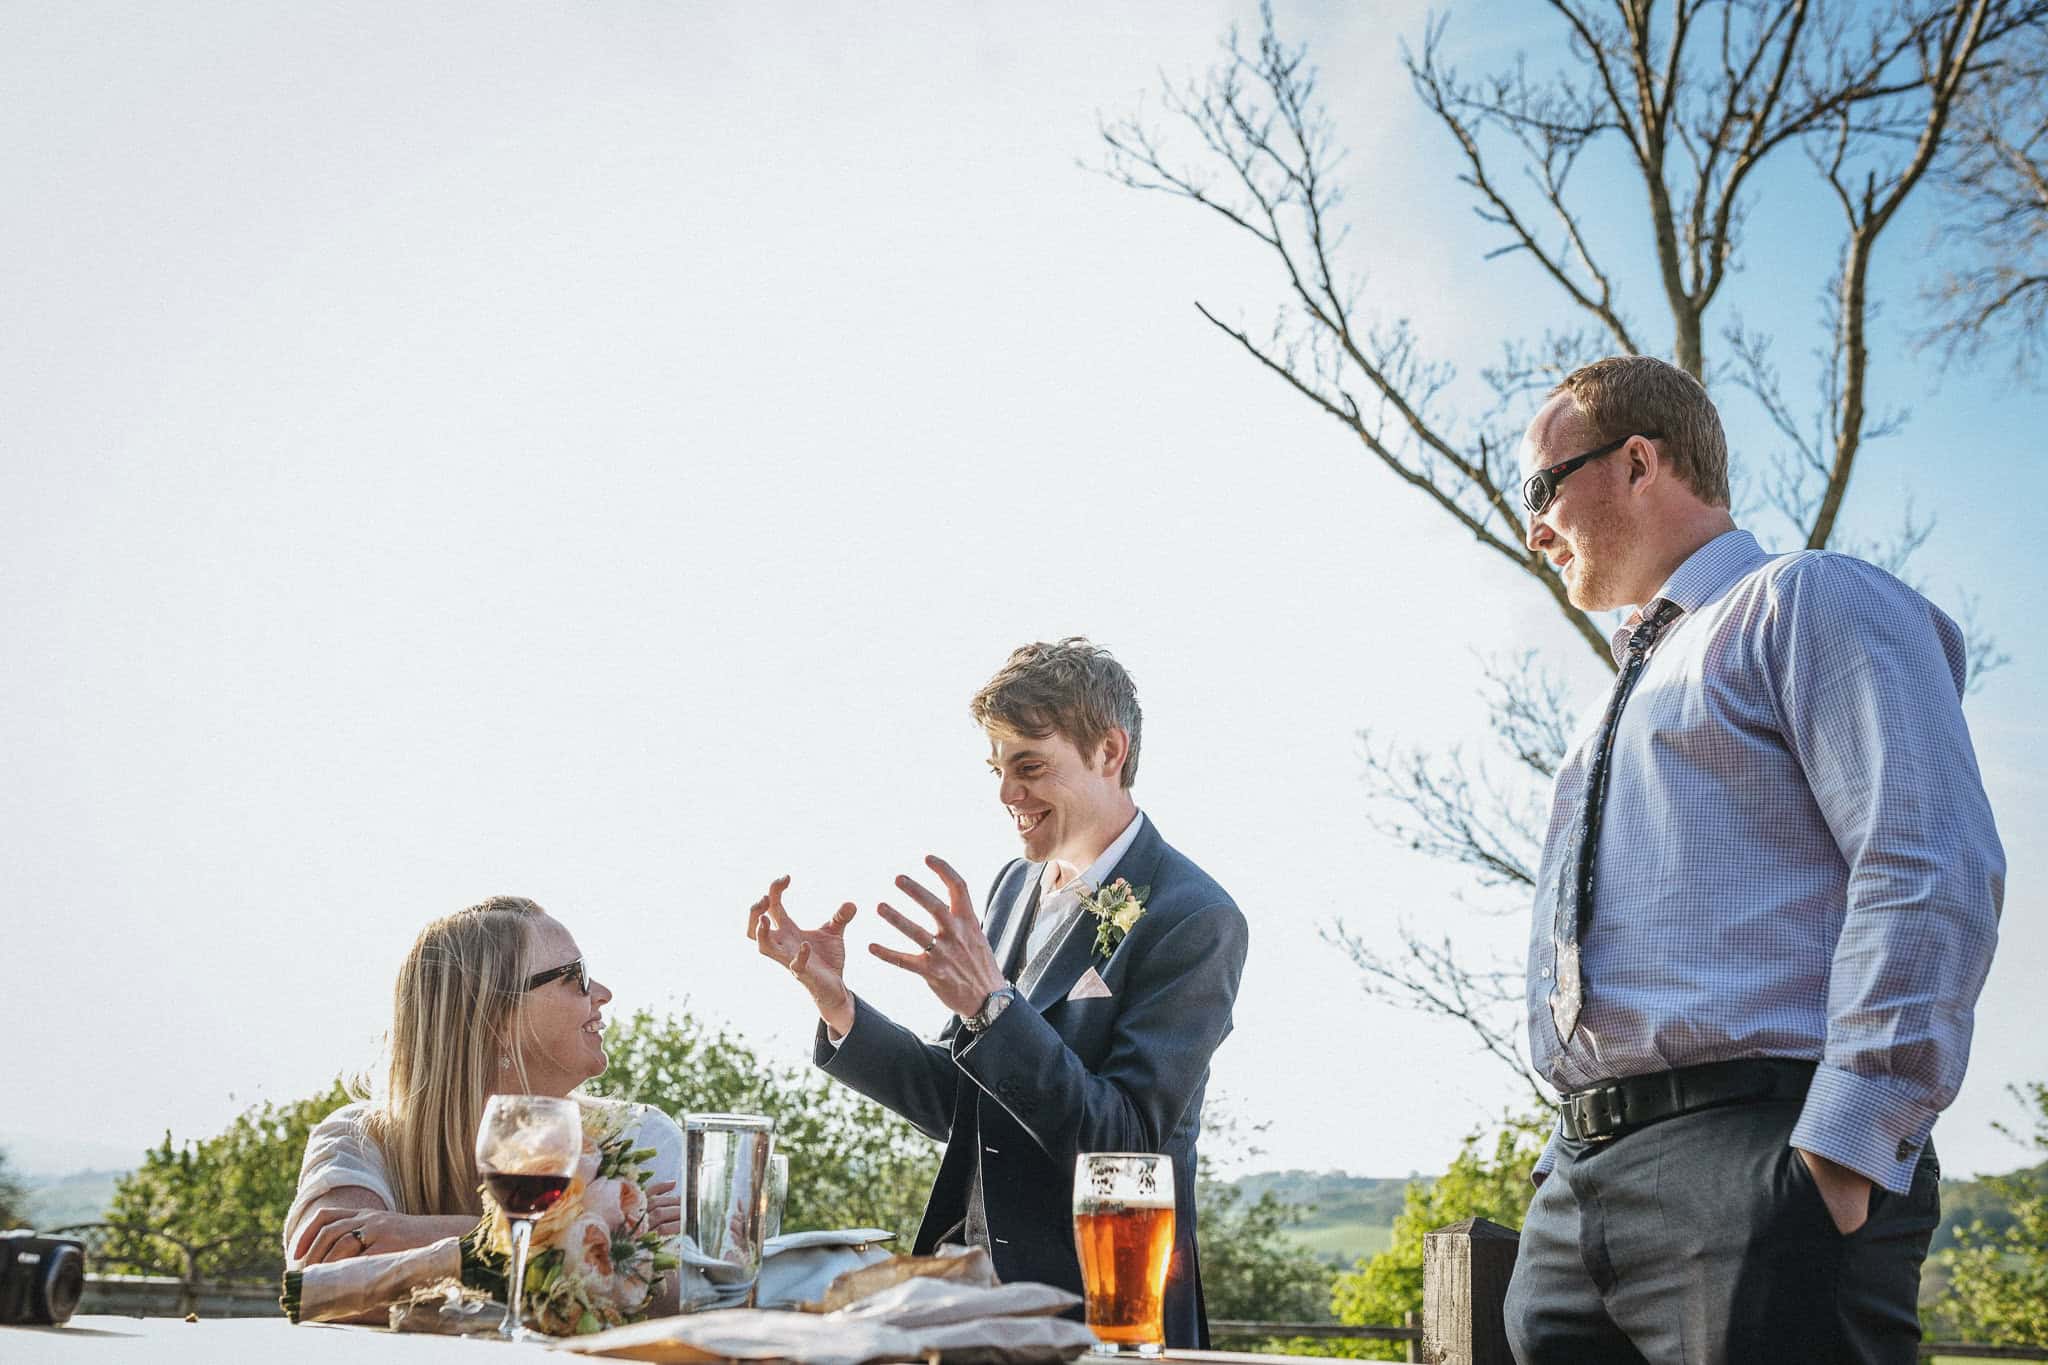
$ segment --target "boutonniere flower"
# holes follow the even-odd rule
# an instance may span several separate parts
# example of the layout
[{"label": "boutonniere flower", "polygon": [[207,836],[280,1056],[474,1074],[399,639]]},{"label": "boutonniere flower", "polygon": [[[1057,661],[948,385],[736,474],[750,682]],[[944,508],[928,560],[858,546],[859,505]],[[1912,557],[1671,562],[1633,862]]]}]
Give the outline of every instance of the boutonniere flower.
[{"label": "boutonniere flower", "polygon": [[1127,934],[1145,912],[1144,896],[1149,893],[1149,887],[1133,889],[1125,879],[1119,878],[1093,894],[1081,894],[1081,907],[1096,918],[1096,953],[1104,958],[1111,956]]}]

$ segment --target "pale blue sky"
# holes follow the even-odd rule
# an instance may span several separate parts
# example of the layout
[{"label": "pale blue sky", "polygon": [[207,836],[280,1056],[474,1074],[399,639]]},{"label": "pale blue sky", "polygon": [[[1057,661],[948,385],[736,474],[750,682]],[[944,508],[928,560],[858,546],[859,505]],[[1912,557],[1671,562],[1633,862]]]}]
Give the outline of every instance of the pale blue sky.
[{"label": "pale blue sky", "polygon": [[[252,1100],[294,1098],[371,1059],[396,964],[420,922],[499,890],[535,896],[569,924],[624,1008],[687,1001],[793,1063],[808,1050],[805,1002],[740,937],[744,907],[781,871],[800,909],[876,900],[929,850],[985,883],[1012,848],[964,701],[1017,642],[1082,631],[1115,648],[1136,677],[1148,716],[1141,801],[1169,837],[1232,888],[1253,922],[1253,958],[1213,1088],[1271,1127],[1261,1165],[1433,1170],[1514,1092],[1456,1031],[1369,1004],[1316,929],[1335,917],[1386,934],[1401,914],[1518,951],[1520,922],[1469,922],[1444,908],[1459,882],[1371,833],[1354,732],[1477,744],[1474,643],[1553,649],[1594,692],[1602,680],[1544,603],[1202,324],[1192,301],[1263,322],[1277,297],[1268,262],[1189,209],[1091,176],[1096,118],[1203,64],[1247,4],[1085,7],[630,4],[186,4],[15,3],[0,14],[0,305],[16,323],[0,341],[8,497],[0,501],[1,909],[20,1000],[0,1062],[0,1133],[83,1132],[118,1151],[215,1130]],[[1937,1137],[1953,1170],[2010,1166],[2002,1085],[2048,1073],[2027,995],[2048,964],[2039,842],[2048,636],[2030,616],[2047,475],[2031,448],[2045,405],[1987,373],[1934,378],[1902,348],[1903,299],[1879,322],[1878,381],[1916,420],[1866,455],[1848,509],[1859,531],[1884,532],[1905,489],[1941,526],[1917,567],[1938,601],[1969,589],[2016,658],[1969,708],[2011,864],[2011,894],[1969,1084]],[[1422,7],[1279,7],[1284,26],[1312,40],[1345,139],[1355,245],[1375,312],[1413,318],[1427,346],[1476,370],[1502,337],[1564,319],[1521,264],[1497,261],[1396,61]],[[1804,329],[1834,230],[1763,187],[1740,308],[1761,326]],[[922,988],[864,960],[854,983],[906,1023],[940,1021]],[[1522,11],[1503,3],[1458,10],[1452,43],[1514,45]],[[1926,222],[1890,236],[1878,272],[1890,290],[1929,252]],[[1617,177],[1605,234],[1633,232],[1641,193]],[[1729,403],[1738,465],[1762,453],[1754,416]],[[1627,280],[1650,338],[1655,300]]]}]

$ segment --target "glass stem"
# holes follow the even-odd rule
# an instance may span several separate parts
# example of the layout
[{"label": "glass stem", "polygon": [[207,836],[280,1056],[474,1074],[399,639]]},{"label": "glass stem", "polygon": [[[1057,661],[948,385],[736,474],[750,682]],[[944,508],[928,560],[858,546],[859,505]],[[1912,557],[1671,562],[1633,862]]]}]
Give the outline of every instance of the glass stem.
[{"label": "glass stem", "polygon": [[525,1218],[509,1218],[513,1257],[507,1309],[507,1328],[505,1335],[514,1339],[523,1339],[526,1335],[521,1308],[523,1296],[523,1283],[530,1242],[532,1221]]}]

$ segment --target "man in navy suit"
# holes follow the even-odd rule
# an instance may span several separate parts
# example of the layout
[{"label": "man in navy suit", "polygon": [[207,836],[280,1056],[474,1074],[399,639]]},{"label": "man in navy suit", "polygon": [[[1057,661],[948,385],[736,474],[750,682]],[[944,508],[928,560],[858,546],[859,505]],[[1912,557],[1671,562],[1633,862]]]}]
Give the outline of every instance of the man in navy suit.
[{"label": "man in navy suit", "polygon": [[[1208,1346],[1195,1235],[1196,1146],[1210,1058],[1228,1033],[1248,941],[1245,918],[1219,885],[1162,839],[1130,796],[1140,749],[1141,715],[1132,681],[1111,655],[1080,638],[1020,647],[970,704],[1024,852],[996,877],[980,921],[965,882],[942,858],[927,858],[945,896],[904,875],[895,884],[929,916],[926,923],[883,904],[877,912],[910,940],[915,952],[872,946],[874,956],[920,976],[953,1016],[933,1043],[892,1022],[846,988],[844,930],[856,911],[849,902],[818,930],[800,930],[783,908],[784,876],[749,911],[748,932],[761,953],[788,968],[807,989],[821,1017],[814,1059],[828,1074],[902,1115],[947,1146],[913,1249],[925,1255],[944,1242],[986,1247],[1000,1279],[1082,1288],[1070,1210],[1077,1153],[1095,1151],[1167,1153],[1175,1166],[1176,1242],[1164,1307],[1167,1346]],[[1143,911],[1104,932],[1089,902],[1120,880],[1138,896]]]}]

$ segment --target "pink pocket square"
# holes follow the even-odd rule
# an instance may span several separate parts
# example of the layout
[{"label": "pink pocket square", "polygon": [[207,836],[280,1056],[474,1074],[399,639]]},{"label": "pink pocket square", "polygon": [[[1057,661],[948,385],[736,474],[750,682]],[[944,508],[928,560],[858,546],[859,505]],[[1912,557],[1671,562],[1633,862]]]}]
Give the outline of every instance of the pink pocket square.
[{"label": "pink pocket square", "polygon": [[1069,1001],[1076,1001],[1111,997],[1112,993],[1096,970],[1092,967],[1086,970],[1065,998]]}]

